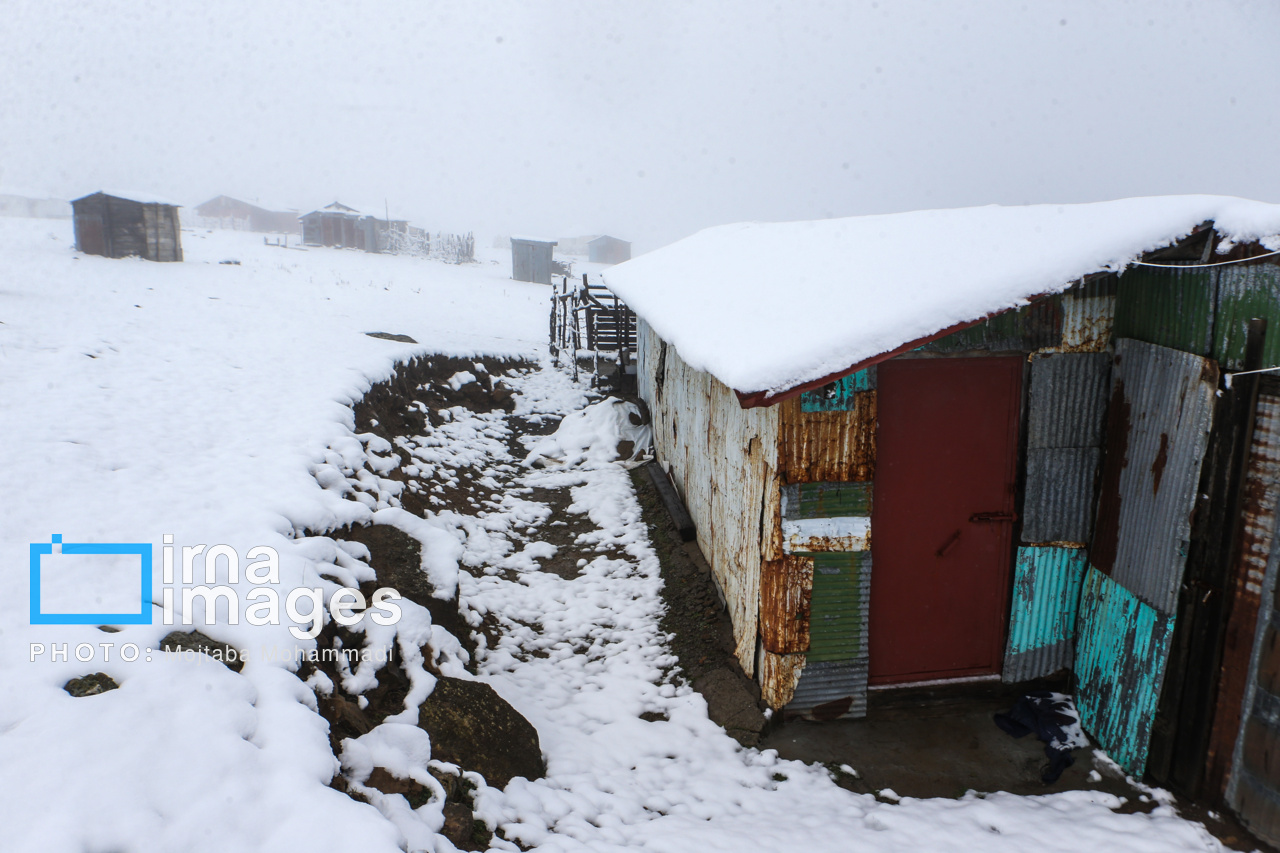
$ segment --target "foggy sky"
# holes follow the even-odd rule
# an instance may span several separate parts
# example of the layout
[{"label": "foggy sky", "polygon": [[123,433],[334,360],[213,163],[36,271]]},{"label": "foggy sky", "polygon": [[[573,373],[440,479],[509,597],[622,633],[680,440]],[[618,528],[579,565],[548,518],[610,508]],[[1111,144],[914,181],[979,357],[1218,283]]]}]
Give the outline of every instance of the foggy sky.
[{"label": "foggy sky", "polygon": [[337,199],[442,230],[562,236],[611,232],[648,250],[708,226],[732,221],[801,219],[993,203],[1073,202],[1170,193],[1222,193],[1280,202],[1280,162],[1275,105],[1280,85],[1280,5],[1259,0],[1176,2],[966,2],[962,0],[854,2],[345,2],[276,0],[188,2],[0,0],[0,186],[70,198],[102,188],[146,189],[191,206],[220,193],[308,210]]}]

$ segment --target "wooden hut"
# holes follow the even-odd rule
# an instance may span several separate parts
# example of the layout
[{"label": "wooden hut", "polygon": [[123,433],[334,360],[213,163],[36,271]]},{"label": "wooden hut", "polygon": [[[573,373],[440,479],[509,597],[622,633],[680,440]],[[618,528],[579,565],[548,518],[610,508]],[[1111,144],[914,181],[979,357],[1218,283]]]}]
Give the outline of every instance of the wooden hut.
[{"label": "wooden hut", "polygon": [[686,504],[731,617],[738,661],[783,716],[828,719],[866,715],[868,687],[997,678],[1016,683],[1051,676],[1074,694],[1086,732],[1128,772],[1232,810],[1266,841],[1280,843],[1280,640],[1276,536],[1280,486],[1280,375],[1248,371],[1280,366],[1280,236],[1280,206],[1200,196],[1071,205],[936,211],[810,223],[754,224],[711,229],[606,273],[605,280],[639,315],[639,391],[652,413],[656,452]]},{"label": "wooden hut", "polygon": [[512,276],[514,280],[546,284],[551,285],[553,251],[557,243],[552,240],[545,240],[523,237],[512,237],[511,241],[513,272]]},{"label": "wooden hut", "polygon": [[407,221],[380,219],[374,216],[362,214],[356,209],[335,201],[323,208],[298,217],[302,227],[303,242],[308,245],[353,248],[368,252],[382,252],[394,250],[397,242],[405,242],[411,239],[425,239],[425,232],[411,227]]},{"label": "wooden hut", "polygon": [[223,194],[194,207],[198,225],[266,233],[297,234],[302,230],[297,212],[289,210],[270,210]]},{"label": "wooden hut", "polygon": [[178,205],[161,202],[131,199],[101,191],[72,201],[76,247],[80,252],[115,258],[135,256],[154,261],[183,261]]},{"label": "wooden hut", "polygon": [[588,257],[590,262],[606,264],[619,264],[631,259],[631,243],[611,236],[606,235],[595,238],[588,243]]}]

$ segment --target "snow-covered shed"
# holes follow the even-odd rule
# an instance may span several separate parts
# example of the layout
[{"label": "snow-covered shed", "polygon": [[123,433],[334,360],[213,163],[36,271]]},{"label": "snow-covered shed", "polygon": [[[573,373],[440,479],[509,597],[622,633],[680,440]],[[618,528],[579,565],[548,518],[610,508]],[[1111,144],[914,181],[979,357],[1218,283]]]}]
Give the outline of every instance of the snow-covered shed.
[{"label": "snow-covered shed", "polygon": [[1280,746],[1277,716],[1255,708],[1280,707],[1280,610],[1274,599],[1276,560],[1270,560],[1280,482],[1273,448],[1280,442],[1280,379],[1242,371],[1280,364],[1280,206],[1223,197],[1185,196],[1085,204],[943,210],[809,222],[739,224],[713,228],[605,272],[605,281],[639,315],[639,390],[652,412],[656,450],[687,506],[732,618],[738,660],[760,683],[765,701],[786,715],[825,719],[866,714],[867,688],[954,679],[1031,680],[1068,670],[1087,731],[1128,770],[1209,800],[1224,798],[1264,837],[1280,838],[1280,779],[1257,750]]},{"label": "snow-covered shed", "polygon": [[320,209],[300,216],[303,244],[344,248],[354,248],[368,252],[383,252],[393,248],[398,237],[405,239],[415,232],[425,238],[424,233],[412,227],[404,220],[390,220],[362,214],[356,209],[336,201]]},{"label": "snow-covered shed", "polygon": [[588,244],[588,256],[590,263],[619,264],[631,259],[631,243],[605,234],[592,240]]},{"label": "snow-covered shed", "polygon": [[157,200],[149,196],[130,197],[124,193],[114,194],[100,191],[72,201],[76,247],[80,252],[115,258],[135,256],[154,261],[179,262],[183,260],[178,205]]},{"label": "snow-covered shed", "polygon": [[513,270],[512,278],[517,281],[551,284],[553,252],[558,242],[553,240],[524,237],[511,237],[511,243]]},{"label": "snow-covered shed", "polygon": [[203,226],[268,233],[294,234],[301,232],[301,222],[296,210],[285,209],[279,206],[274,209],[264,207],[224,195],[219,195],[195,207],[196,224]]}]

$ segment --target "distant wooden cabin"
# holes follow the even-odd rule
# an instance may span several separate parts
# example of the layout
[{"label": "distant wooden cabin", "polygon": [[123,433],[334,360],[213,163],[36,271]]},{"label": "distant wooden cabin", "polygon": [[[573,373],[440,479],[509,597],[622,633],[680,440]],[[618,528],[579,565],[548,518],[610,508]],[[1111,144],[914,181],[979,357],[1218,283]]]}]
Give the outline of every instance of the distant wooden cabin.
[{"label": "distant wooden cabin", "polygon": [[178,206],[160,202],[129,199],[103,192],[98,192],[72,201],[76,247],[80,252],[115,258],[135,256],[154,261],[183,261]]},{"label": "distant wooden cabin", "polygon": [[631,243],[611,236],[606,235],[595,238],[588,243],[589,261],[593,263],[612,264],[622,263],[631,259]]},{"label": "distant wooden cabin", "polygon": [[357,210],[336,201],[323,208],[299,217],[302,227],[303,242],[308,245],[342,248],[353,248],[368,252],[395,251],[397,242],[408,240],[426,240],[426,233],[420,229],[410,226],[406,220],[388,220],[362,214]]},{"label": "distant wooden cabin", "polygon": [[297,211],[267,209],[232,197],[220,195],[193,208],[200,224],[207,227],[215,227],[266,233],[297,234],[302,230]]},{"label": "distant wooden cabin", "polygon": [[513,280],[547,284],[551,284],[553,250],[558,245],[556,241],[515,237],[511,239],[513,269]]}]

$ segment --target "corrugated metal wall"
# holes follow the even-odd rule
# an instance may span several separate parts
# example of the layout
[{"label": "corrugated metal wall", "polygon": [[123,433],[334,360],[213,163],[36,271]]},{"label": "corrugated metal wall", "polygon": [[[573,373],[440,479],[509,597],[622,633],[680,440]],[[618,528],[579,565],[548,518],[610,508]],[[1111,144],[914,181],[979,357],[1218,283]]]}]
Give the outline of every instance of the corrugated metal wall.
[{"label": "corrugated metal wall", "polygon": [[1032,357],[1028,420],[1027,471],[1021,540],[1029,544],[1056,543],[1084,544],[1091,535],[1095,481],[1100,461],[1109,386],[1111,357],[1103,353],[1063,353]]},{"label": "corrugated metal wall", "polygon": [[1153,715],[1158,703],[1189,543],[1191,514],[1194,509],[1218,383],[1216,363],[1192,354],[1129,339],[1116,341],[1108,419],[1107,446],[1096,525],[1080,613],[1076,669],[1082,722],[1105,750],[1134,776],[1144,771]]},{"label": "corrugated metal wall", "polygon": [[1129,338],[1206,357],[1211,353],[1214,309],[1214,273],[1212,269],[1134,267],[1119,277],[1114,330],[1115,338]]},{"label": "corrugated metal wall", "polygon": [[[799,676],[794,696],[775,685],[762,684],[762,693],[774,700],[783,699],[787,711],[824,719],[865,715],[867,664],[867,609],[869,598],[871,481],[874,473],[876,414],[875,370],[865,371],[773,407],[779,412],[779,511],[766,547],[765,573],[794,574],[790,563],[801,559],[811,566],[811,595],[798,612],[762,604],[761,625],[807,622],[807,654],[780,655],[791,660],[771,662],[769,668]],[[776,641],[790,639],[790,631],[782,630],[763,637],[766,658],[786,648]]]},{"label": "corrugated metal wall", "polygon": [[[778,443],[778,407],[742,409],[732,391],[706,373],[688,368],[674,348],[667,346],[642,319],[639,323],[638,387],[652,414],[655,446],[659,460],[670,464],[674,480],[697,527],[697,540],[727,601],[734,632],[736,657],[747,674],[755,674],[762,554],[762,534],[777,526],[780,499],[775,475]],[[768,673],[783,681],[791,677],[784,666],[771,666]]]},{"label": "corrugated metal wall", "polygon": [[[1032,356],[1031,362],[1025,487],[1022,511],[1023,523],[1015,570],[1014,594],[1002,680],[1009,683],[1042,677],[1071,666],[1075,647],[1075,620],[1085,564],[1084,546],[1092,532],[1094,501],[1108,397],[1111,357],[1106,353],[1070,352]],[[1081,323],[1078,328],[1090,328],[1094,337],[1101,338],[1105,329]]]},{"label": "corrugated metal wall", "polygon": [[1092,551],[1093,564],[1161,613],[1173,613],[1189,546],[1190,522],[1214,409],[1219,374],[1213,362],[1185,352],[1131,340],[1117,340],[1108,431],[1107,468],[1100,497],[1097,533]]},{"label": "corrugated metal wall", "polygon": [[1255,629],[1237,641],[1253,645],[1242,708],[1218,708],[1218,714],[1237,713],[1244,717],[1236,740],[1226,799],[1252,832],[1273,845],[1280,845],[1280,601],[1276,599],[1278,550],[1275,546],[1277,507],[1280,503],[1280,380],[1270,379],[1260,387],[1252,448],[1245,493],[1255,510],[1246,514],[1246,526],[1241,558],[1245,570],[1237,575],[1240,588],[1236,590],[1234,606],[1248,613],[1233,613],[1232,626],[1252,623]]},{"label": "corrugated metal wall", "polygon": [[1263,350],[1263,366],[1280,366],[1280,267],[1269,263],[1248,266],[1231,266],[1219,268],[1215,271],[1216,289],[1216,309],[1213,340],[1213,356],[1225,370],[1241,370],[1249,319],[1266,317],[1269,321],[1269,330]]},{"label": "corrugated metal wall", "polygon": [[1071,667],[1074,659],[1077,613],[1087,559],[1084,549],[1020,546],[1017,554],[1008,643],[1001,680],[1008,683],[1030,680]]},{"label": "corrugated metal wall", "polygon": [[1077,689],[1075,700],[1085,728],[1110,756],[1128,772],[1140,779],[1145,766],[1152,721],[1156,710],[1173,628],[1173,616],[1155,610],[1094,567],[1088,568],[1080,605],[1078,653],[1075,662]]}]

